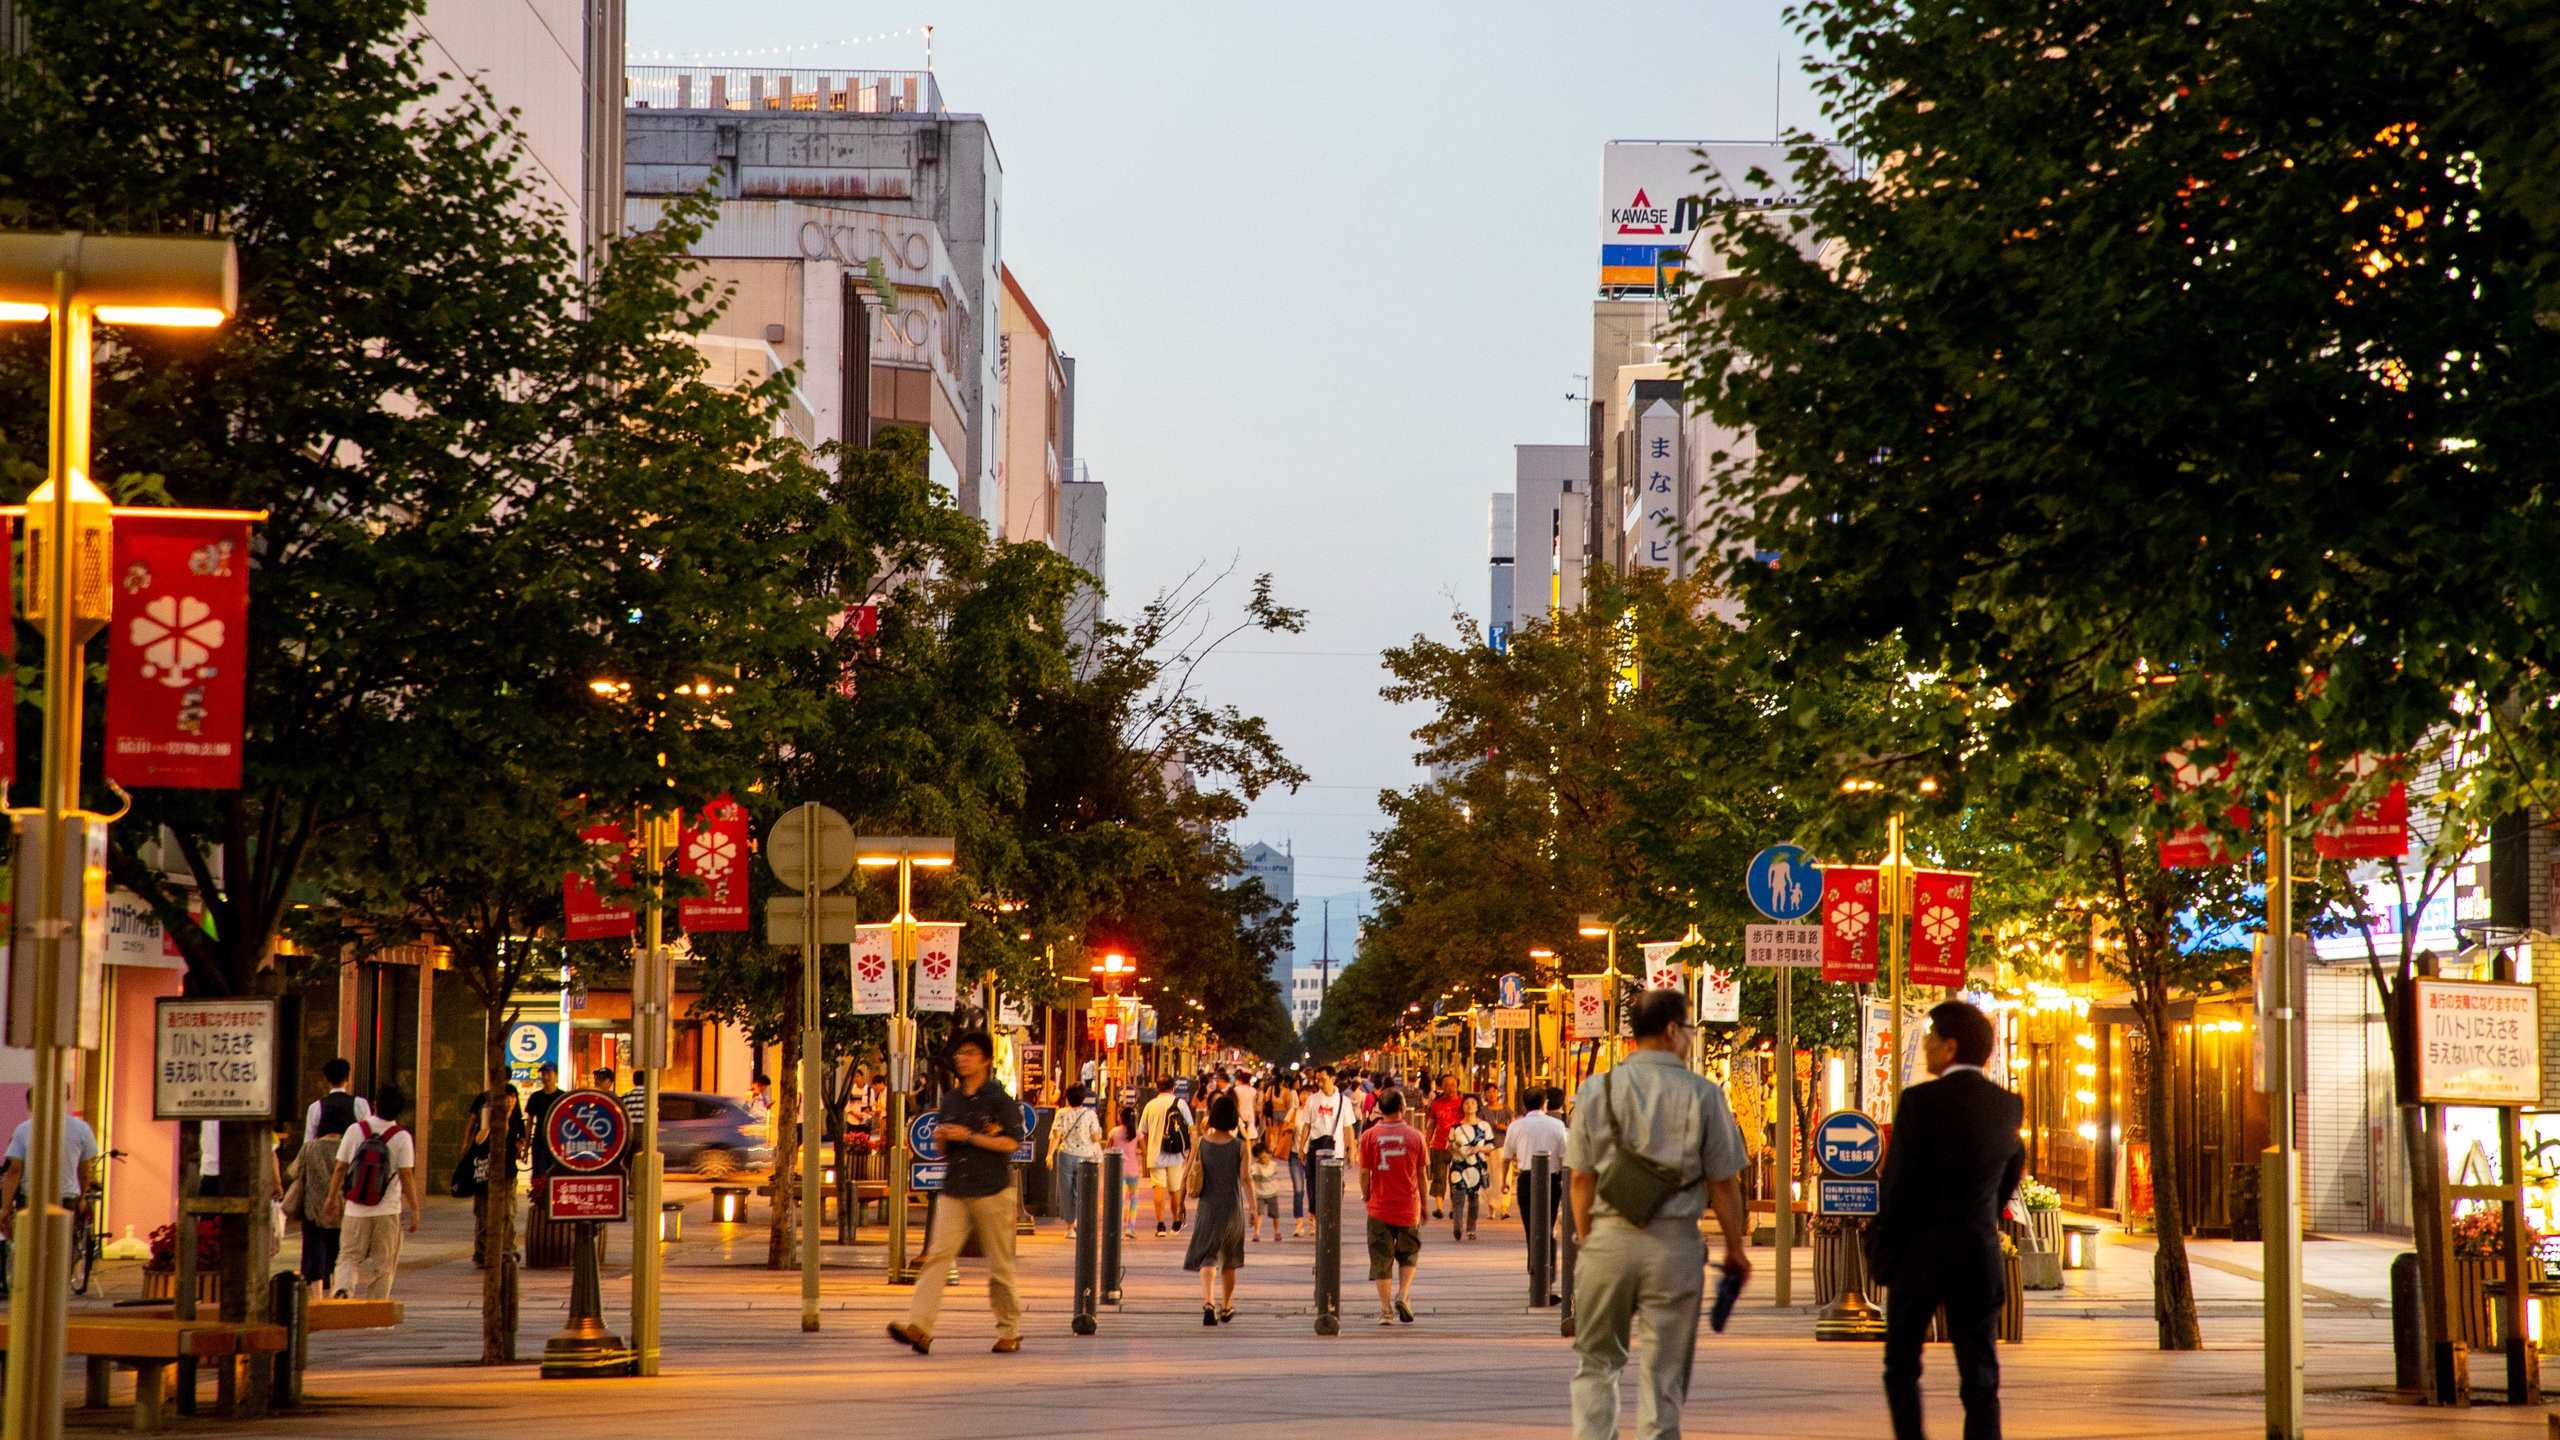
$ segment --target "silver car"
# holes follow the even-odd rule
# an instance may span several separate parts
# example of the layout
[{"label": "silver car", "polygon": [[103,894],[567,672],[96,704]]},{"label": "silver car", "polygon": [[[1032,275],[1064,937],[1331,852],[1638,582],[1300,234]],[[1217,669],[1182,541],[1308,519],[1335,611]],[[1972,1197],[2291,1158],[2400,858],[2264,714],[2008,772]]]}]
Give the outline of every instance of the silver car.
[{"label": "silver car", "polygon": [[724,1096],[700,1092],[662,1092],[658,1098],[658,1150],[668,1168],[689,1168],[702,1178],[722,1180],[743,1170],[763,1170],[771,1164],[773,1154],[768,1125],[753,1119],[743,1102]]}]

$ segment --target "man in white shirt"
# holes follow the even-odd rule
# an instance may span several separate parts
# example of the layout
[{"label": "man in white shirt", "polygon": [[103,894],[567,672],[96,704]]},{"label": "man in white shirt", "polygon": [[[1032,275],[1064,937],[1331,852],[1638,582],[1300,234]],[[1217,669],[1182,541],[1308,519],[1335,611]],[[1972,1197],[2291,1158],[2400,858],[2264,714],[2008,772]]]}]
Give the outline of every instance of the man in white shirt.
[{"label": "man in white shirt", "polygon": [[[372,1112],[364,1097],[351,1095],[352,1064],[342,1056],[326,1061],[323,1072],[332,1093],[350,1094],[358,1121],[370,1118]],[[314,1100],[307,1109],[304,1141],[318,1138],[323,1096],[321,1100]]]},{"label": "man in white shirt", "polygon": [[1178,1135],[1175,1148],[1168,1154],[1164,1143],[1180,1115],[1172,1077],[1159,1077],[1157,1095],[1148,1101],[1139,1118],[1141,1158],[1152,1189],[1157,1221],[1157,1235],[1167,1234],[1168,1198],[1172,1201],[1171,1229],[1178,1234],[1184,1217],[1182,1212],[1181,1173],[1187,1158],[1190,1134]]},{"label": "man in white shirt", "polygon": [[1515,1192],[1524,1226],[1528,1223],[1533,1158],[1542,1154],[1550,1157],[1547,1218],[1550,1240],[1564,1210],[1565,1168],[1564,1158],[1569,1132],[1567,1126],[1550,1111],[1557,1092],[1533,1087],[1523,1093],[1522,1113],[1511,1122],[1504,1138],[1503,1153],[1515,1176]]},{"label": "man in white shirt", "polygon": [[[405,1232],[415,1232],[424,1203],[413,1136],[397,1122],[407,1100],[397,1084],[384,1084],[376,1093],[373,1116],[350,1128],[342,1140],[332,1176],[328,1210],[341,1226],[340,1258],[331,1284],[338,1298],[389,1299]],[[348,1195],[350,1172],[368,1138],[381,1136],[395,1177],[377,1200],[363,1203]]]},{"label": "man in white shirt", "polygon": [[1357,1165],[1356,1147],[1361,1109],[1352,1095],[1337,1088],[1336,1073],[1329,1067],[1318,1067],[1315,1073],[1316,1087],[1301,1103],[1299,1117],[1301,1156],[1312,1174],[1322,1155],[1329,1152],[1341,1158],[1344,1164]]},{"label": "man in white shirt", "polygon": [[[67,1093],[64,1107],[58,1199],[67,1208],[74,1206],[93,1176],[101,1151],[93,1129],[81,1118],[69,1112]],[[15,1200],[28,1173],[32,1141],[32,1119],[18,1123],[8,1144],[4,1164],[0,1164],[0,1239],[13,1233]]]}]

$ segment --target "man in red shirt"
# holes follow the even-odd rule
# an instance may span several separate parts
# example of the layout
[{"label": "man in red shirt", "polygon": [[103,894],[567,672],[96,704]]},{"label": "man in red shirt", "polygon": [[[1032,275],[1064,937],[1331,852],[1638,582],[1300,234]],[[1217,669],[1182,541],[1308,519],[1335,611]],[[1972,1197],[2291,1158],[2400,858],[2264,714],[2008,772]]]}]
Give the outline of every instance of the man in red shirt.
[{"label": "man in red shirt", "polygon": [[1389,1089],[1378,1096],[1378,1121],[1360,1138],[1361,1192],[1367,1214],[1367,1237],[1371,1279],[1376,1283],[1380,1304],[1378,1323],[1384,1325],[1415,1320],[1407,1299],[1418,1261],[1429,1148],[1425,1136],[1403,1121],[1403,1095]]},{"label": "man in red shirt", "polygon": [[1444,1072],[1439,1078],[1437,1095],[1428,1105],[1430,1164],[1430,1190],[1435,1218],[1443,1214],[1453,1164],[1451,1137],[1454,1127],[1463,1120],[1463,1100],[1459,1092],[1459,1080],[1455,1072]]}]

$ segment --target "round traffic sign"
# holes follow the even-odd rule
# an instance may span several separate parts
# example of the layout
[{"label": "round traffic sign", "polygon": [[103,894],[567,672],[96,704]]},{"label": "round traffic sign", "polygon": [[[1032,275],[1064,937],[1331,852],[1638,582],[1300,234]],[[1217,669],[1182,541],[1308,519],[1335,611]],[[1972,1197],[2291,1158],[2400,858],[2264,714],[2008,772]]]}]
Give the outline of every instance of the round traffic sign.
[{"label": "round traffic sign", "polygon": [[507,1045],[510,1059],[519,1066],[534,1066],[548,1059],[551,1041],[551,1027],[533,1022],[519,1022],[508,1032]]},{"label": "round traffic sign", "polygon": [[940,1143],[933,1133],[939,1122],[937,1111],[925,1111],[914,1117],[910,1124],[909,1138],[913,1159],[920,1162],[933,1162],[944,1159]]},{"label": "round traffic sign", "polygon": [[581,1089],[567,1092],[552,1106],[544,1122],[546,1140],[557,1165],[569,1171],[590,1172],[608,1169],[619,1161],[630,1141],[630,1124],[619,1098],[601,1090]]},{"label": "round traffic sign", "polygon": [[1826,1173],[1843,1178],[1859,1178],[1873,1173],[1881,1163],[1883,1148],[1882,1133],[1871,1117],[1860,1111],[1842,1110],[1823,1117],[1815,1132],[1816,1156]]},{"label": "round traffic sign", "polygon": [[1526,1002],[1525,979],[1517,973],[1507,973],[1498,978],[1499,1005],[1505,1008],[1521,1008]]},{"label": "round traffic sign", "polygon": [[1746,872],[1746,887],[1752,903],[1771,920],[1786,922],[1798,921],[1815,912],[1823,892],[1823,877],[1802,848],[1791,843],[1767,847],[1752,860]]},{"label": "round traffic sign", "polygon": [[778,880],[794,891],[825,891],[845,879],[856,863],[856,837],[849,822],[832,808],[812,802],[795,807],[776,820],[765,838],[765,855]]}]

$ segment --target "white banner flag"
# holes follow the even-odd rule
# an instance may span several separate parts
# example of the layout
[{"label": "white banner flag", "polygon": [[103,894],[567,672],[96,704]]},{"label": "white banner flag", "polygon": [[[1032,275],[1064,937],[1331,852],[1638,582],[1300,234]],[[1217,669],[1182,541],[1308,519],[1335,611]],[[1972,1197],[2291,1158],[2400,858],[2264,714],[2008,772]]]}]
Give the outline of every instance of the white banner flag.
[{"label": "white banner flag", "polygon": [[1646,988],[1660,990],[1685,990],[1683,966],[1672,961],[1670,957],[1685,945],[1684,941],[1644,943],[1641,947]]},{"label": "white banner flag", "polygon": [[1698,1013],[1701,1022],[1737,1023],[1740,1018],[1740,976],[1738,971],[1719,970],[1710,967],[1702,969]]},{"label": "white banner flag", "polygon": [[920,1011],[952,1012],[957,1006],[957,964],[961,926],[955,924],[918,924],[914,927],[915,961],[915,1010]]},{"label": "white banner flag", "polygon": [[1605,1038],[1608,1029],[1604,976],[1571,976],[1573,1003],[1570,1038],[1577,1040]]},{"label": "white banner flag", "polygon": [[894,987],[892,957],[893,937],[891,924],[883,923],[858,925],[856,939],[851,948],[853,1013],[865,1015],[888,1015],[894,1010]]}]

